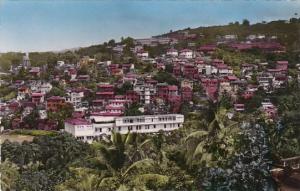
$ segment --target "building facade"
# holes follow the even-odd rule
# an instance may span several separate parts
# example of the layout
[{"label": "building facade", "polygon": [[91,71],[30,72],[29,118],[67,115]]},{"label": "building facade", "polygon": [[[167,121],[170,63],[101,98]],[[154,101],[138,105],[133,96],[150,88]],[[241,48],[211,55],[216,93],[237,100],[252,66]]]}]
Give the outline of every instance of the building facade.
[{"label": "building facade", "polygon": [[129,132],[144,133],[156,133],[160,131],[168,132],[179,128],[183,126],[184,116],[180,114],[169,114],[165,115],[145,115],[137,116],[115,117],[93,116],[90,117],[90,120],[80,119],[69,119],[65,121],[65,131],[71,134],[77,138],[77,139],[82,140],[87,142],[91,142],[103,136],[111,135],[112,131],[122,133],[120,134],[125,134]]}]

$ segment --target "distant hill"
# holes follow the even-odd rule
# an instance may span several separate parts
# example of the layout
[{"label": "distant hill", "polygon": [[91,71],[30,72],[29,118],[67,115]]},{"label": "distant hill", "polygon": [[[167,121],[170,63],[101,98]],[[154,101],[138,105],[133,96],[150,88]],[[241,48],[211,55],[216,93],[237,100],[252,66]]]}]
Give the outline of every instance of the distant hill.
[{"label": "distant hill", "polygon": [[[284,20],[273,21],[266,23],[266,22],[249,25],[249,23],[245,24],[235,23],[231,23],[227,25],[219,26],[215,26],[192,28],[194,29],[188,28],[163,34],[157,36],[173,36],[180,33],[186,31],[190,34],[196,34],[197,38],[191,41],[196,42],[196,46],[203,44],[213,43],[216,41],[216,37],[219,36],[231,34],[234,34],[238,36],[239,40],[244,40],[248,35],[253,34],[263,34],[267,36],[277,36],[278,40],[281,44],[286,46],[288,51],[300,51],[300,18],[293,18],[288,21]],[[76,58],[87,55],[90,56],[95,56],[97,53],[99,57],[109,58],[112,52],[111,48],[107,48],[113,44],[118,43],[113,41],[113,43],[106,42],[102,44],[92,45],[88,47],[72,48],[58,51],[46,52],[39,52],[31,53],[30,55],[33,65],[42,65],[46,63],[52,63],[58,59],[73,58],[70,60],[76,60]],[[12,52],[8,53],[0,53],[0,70],[5,71],[9,69],[11,64],[20,63],[22,57],[22,53],[15,53]],[[185,47],[183,46],[178,46],[177,48]],[[181,43],[186,40],[181,40],[180,43]]]},{"label": "distant hill", "polygon": [[291,50],[300,50],[300,19],[293,18],[288,21],[283,20],[273,21],[266,23],[257,23],[249,26],[237,23],[227,24],[229,25],[218,26],[200,27],[192,29],[188,28],[186,29],[164,34],[163,36],[170,36],[180,32],[187,31],[191,34],[198,34],[198,36],[204,35],[201,39],[197,39],[199,42],[204,44],[209,43],[213,43],[218,35],[236,34],[241,41],[246,37],[251,34],[263,34],[267,36],[277,36],[280,43],[284,45]]}]

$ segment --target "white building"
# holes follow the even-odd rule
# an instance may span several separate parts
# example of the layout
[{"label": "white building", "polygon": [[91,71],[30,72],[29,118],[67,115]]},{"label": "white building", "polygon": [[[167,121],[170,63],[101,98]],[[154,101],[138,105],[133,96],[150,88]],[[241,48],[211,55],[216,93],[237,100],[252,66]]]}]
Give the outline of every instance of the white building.
[{"label": "white building", "polygon": [[149,53],[146,51],[140,50],[142,51],[137,52],[137,56],[141,58],[145,58],[144,59],[149,57]]},{"label": "white building", "polygon": [[86,141],[91,143],[94,138],[94,128],[92,124],[88,121],[84,119],[79,119],[67,119],[64,124],[65,126],[65,131],[71,134],[78,139],[81,140]]},{"label": "white building", "polygon": [[82,100],[84,97],[84,91],[82,90],[83,91],[79,90],[75,90],[73,91],[69,91],[67,94],[66,101],[73,104],[74,107],[76,108],[80,107],[80,105],[82,101]]},{"label": "white building", "polygon": [[169,56],[177,57],[178,55],[178,51],[175,49],[169,49],[166,54]]},{"label": "white building", "polygon": [[23,59],[22,66],[26,69],[30,68],[31,64],[30,65],[29,53],[26,53],[23,57]]},{"label": "white building", "polygon": [[181,127],[184,121],[184,116],[179,114],[170,114],[168,115],[152,115],[134,116],[122,117],[116,118],[115,123],[115,130],[120,133],[125,134],[129,132],[146,133],[155,133],[161,131],[171,131],[177,129]]},{"label": "white building", "polygon": [[115,45],[117,46],[113,47],[113,51],[118,53],[122,53],[124,48],[124,46],[122,45]]},{"label": "white building", "polygon": [[57,66],[59,67],[63,67],[65,64],[65,62],[63,61],[57,61]]},{"label": "white building", "polygon": [[144,133],[156,133],[160,131],[166,131],[164,132],[172,131],[181,127],[182,127],[184,120],[184,116],[180,114],[169,114],[165,115],[147,115],[137,116],[117,117],[90,116],[91,122],[87,120],[83,119],[70,119],[65,121],[65,131],[71,134],[80,140],[88,142],[92,142],[93,140],[106,135],[111,135],[112,131],[118,132],[122,134],[125,134],[129,132]]},{"label": "white building", "polygon": [[151,96],[152,98],[155,94],[156,96],[156,88],[152,85],[141,83],[136,83],[138,84],[134,85],[134,91],[138,93],[140,96],[140,102],[144,104],[150,104],[151,102]]},{"label": "white building", "polygon": [[226,36],[225,34],[223,38],[226,40],[235,40],[239,37],[237,35],[233,34],[227,34]]},{"label": "white building", "polygon": [[52,87],[51,83],[47,82],[43,82],[42,84],[41,82],[40,88],[40,92],[45,94],[51,91],[51,90],[53,86]]},{"label": "white building", "polygon": [[192,50],[188,49],[183,49],[185,50],[181,50],[179,56],[184,57],[182,58],[190,59],[194,57],[194,52]]},{"label": "white building", "polygon": [[51,83],[47,82],[44,82],[39,80],[37,81],[32,81],[29,86],[30,86],[31,91],[36,92],[40,92],[44,94],[45,94],[51,91],[51,90],[53,86],[52,87]]}]

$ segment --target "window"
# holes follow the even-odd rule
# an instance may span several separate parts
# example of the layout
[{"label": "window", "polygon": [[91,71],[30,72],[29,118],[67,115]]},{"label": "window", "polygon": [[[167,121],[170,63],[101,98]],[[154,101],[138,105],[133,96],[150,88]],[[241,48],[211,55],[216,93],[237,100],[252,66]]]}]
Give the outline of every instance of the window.
[{"label": "window", "polygon": [[153,128],[156,128],[156,125],[153,125]]},{"label": "window", "polygon": [[121,127],[118,127],[118,130],[121,131]]},{"label": "window", "polygon": [[164,124],[164,128],[166,128],[166,124]]},{"label": "window", "polygon": [[87,140],[89,140],[93,139],[93,136],[87,136]]}]

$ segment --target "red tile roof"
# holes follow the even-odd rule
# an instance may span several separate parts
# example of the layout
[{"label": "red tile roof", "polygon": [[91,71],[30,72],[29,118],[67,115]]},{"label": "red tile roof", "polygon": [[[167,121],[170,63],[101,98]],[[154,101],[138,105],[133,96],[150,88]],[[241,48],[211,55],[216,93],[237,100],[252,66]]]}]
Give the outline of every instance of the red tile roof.
[{"label": "red tile roof", "polygon": [[79,118],[71,118],[73,119],[69,119],[65,120],[65,123],[68,123],[74,125],[91,125],[91,123],[85,119]]}]

